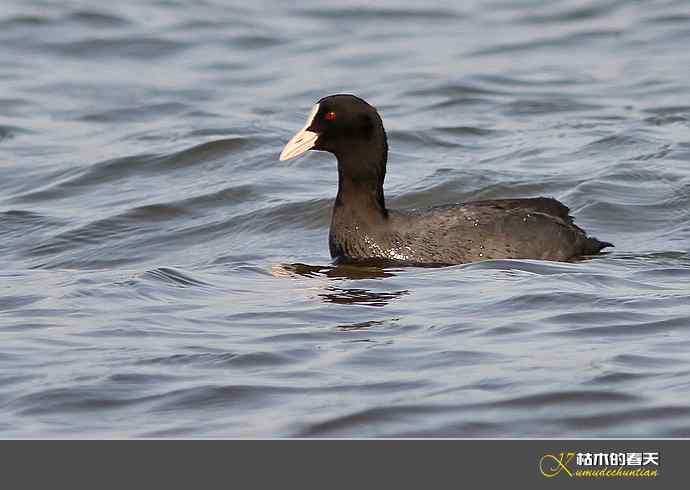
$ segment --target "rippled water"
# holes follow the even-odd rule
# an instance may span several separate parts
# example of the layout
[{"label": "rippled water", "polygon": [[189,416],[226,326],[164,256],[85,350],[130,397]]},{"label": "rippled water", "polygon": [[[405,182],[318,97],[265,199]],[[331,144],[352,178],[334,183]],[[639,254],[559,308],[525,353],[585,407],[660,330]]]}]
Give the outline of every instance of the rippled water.
[{"label": "rippled water", "polygon": [[[382,436],[690,436],[690,8],[687,1],[618,1],[330,2],[195,2],[122,0],[116,3],[6,0],[0,9],[0,435],[7,437]],[[381,110],[391,146],[386,190],[391,207],[415,207],[485,198],[555,196],[570,206],[581,227],[617,246],[610,254],[577,263],[496,260],[437,269],[333,268],[328,255],[327,234],[337,177],[333,156],[314,152],[288,165],[277,162],[280,150],[319,97],[336,92],[358,93]]]}]

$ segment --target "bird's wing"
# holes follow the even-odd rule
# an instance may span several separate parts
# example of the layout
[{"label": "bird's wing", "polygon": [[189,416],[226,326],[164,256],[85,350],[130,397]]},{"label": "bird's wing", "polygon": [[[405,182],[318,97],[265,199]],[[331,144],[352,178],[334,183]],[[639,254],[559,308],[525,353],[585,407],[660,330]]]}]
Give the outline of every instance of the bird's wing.
[{"label": "bird's wing", "polygon": [[464,206],[481,208],[486,207],[504,210],[523,210],[529,212],[537,212],[542,213],[562,219],[566,224],[573,224],[573,217],[569,215],[570,209],[565,205],[559,201],[553,198],[541,197],[535,198],[505,199],[476,201],[465,203]]}]

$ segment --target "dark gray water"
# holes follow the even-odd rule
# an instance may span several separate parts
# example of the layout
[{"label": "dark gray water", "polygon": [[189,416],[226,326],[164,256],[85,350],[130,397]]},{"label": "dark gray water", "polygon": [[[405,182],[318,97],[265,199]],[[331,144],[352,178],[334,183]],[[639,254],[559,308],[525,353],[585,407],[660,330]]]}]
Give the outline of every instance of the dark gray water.
[{"label": "dark gray water", "polygon": [[[3,0],[0,10],[0,435],[4,437],[433,436],[690,436],[690,3],[686,1],[619,1],[331,2],[202,2],[152,1],[84,2]],[[381,110],[391,146],[386,191],[391,207],[414,207],[484,198],[554,196],[569,205],[581,226],[617,247],[604,256],[578,263],[497,260],[439,269],[332,268],[326,236],[337,177],[333,156],[314,152],[294,162],[278,163],[278,154],[318,98],[334,92],[358,93]]]}]

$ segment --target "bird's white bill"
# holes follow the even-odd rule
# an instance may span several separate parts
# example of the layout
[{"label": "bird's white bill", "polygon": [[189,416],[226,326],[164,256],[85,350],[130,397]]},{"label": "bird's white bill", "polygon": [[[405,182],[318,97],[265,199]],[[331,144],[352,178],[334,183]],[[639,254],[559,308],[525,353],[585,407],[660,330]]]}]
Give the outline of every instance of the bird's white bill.
[{"label": "bird's white bill", "polygon": [[300,155],[314,146],[319,135],[312,131],[307,130],[311,125],[319,109],[319,104],[316,104],[312,109],[307,119],[305,126],[292,137],[286,145],[280,155],[280,160],[282,161],[290,159]]}]

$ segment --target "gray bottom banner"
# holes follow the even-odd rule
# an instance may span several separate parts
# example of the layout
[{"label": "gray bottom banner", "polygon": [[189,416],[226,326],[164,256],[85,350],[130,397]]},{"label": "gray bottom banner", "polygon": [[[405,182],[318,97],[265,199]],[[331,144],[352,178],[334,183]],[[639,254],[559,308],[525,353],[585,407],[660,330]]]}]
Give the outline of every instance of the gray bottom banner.
[{"label": "gray bottom banner", "polygon": [[575,488],[686,488],[686,458],[690,448],[689,440],[635,440],[239,440],[43,441],[0,441],[3,488],[139,488],[151,486],[155,488],[268,488],[288,486],[298,488],[500,488]]}]

